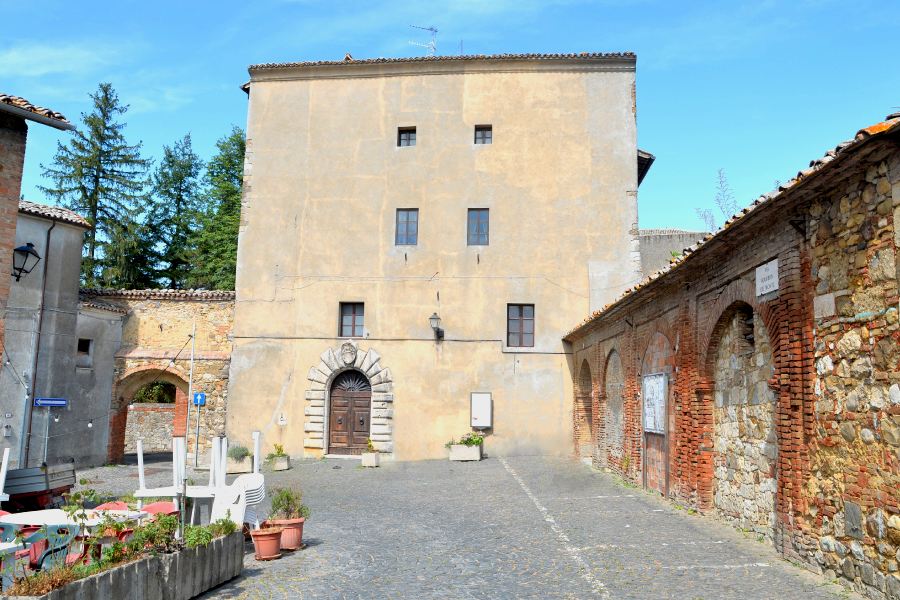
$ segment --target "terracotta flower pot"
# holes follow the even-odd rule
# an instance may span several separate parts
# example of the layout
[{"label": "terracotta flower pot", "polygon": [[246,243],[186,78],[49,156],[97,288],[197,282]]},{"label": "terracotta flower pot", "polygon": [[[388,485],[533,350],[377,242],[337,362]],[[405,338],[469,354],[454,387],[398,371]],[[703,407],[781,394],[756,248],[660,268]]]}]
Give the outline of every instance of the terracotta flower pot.
[{"label": "terracotta flower pot", "polygon": [[275,519],[266,521],[272,526],[283,528],[280,549],[285,550],[293,551],[302,547],[302,535],[305,518],[299,518],[297,519]]},{"label": "terracotta flower pot", "polygon": [[269,560],[276,559],[281,557],[280,548],[282,532],[282,528],[278,527],[270,527],[251,531],[251,535],[255,549],[255,558],[258,560]]}]

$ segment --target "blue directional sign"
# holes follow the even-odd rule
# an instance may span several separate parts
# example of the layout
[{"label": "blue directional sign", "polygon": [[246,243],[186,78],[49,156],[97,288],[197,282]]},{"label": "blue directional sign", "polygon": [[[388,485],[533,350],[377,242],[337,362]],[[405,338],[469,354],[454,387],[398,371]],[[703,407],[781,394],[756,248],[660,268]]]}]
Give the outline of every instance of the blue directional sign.
[{"label": "blue directional sign", "polygon": [[193,405],[198,406],[205,406],[206,402],[206,394],[203,392],[197,392],[193,394]]},{"label": "blue directional sign", "polygon": [[33,406],[38,407],[67,407],[68,403],[67,399],[63,398],[34,398]]}]

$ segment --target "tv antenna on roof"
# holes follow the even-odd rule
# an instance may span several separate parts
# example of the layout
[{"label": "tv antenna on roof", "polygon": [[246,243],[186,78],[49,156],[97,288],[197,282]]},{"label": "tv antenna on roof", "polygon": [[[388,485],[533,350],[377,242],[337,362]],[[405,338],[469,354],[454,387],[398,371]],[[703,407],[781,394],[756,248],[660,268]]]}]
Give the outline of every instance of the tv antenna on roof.
[{"label": "tv antenna on roof", "polygon": [[411,41],[408,44],[419,46],[427,49],[429,53],[429,56],[434,56],[436,51],[436,37],[438,30],[435,26],[423,27],[414,25],[410,25],[411,27],[422,30],[427,31],[431,33],[431,41],[428,43],[422,43]]}]

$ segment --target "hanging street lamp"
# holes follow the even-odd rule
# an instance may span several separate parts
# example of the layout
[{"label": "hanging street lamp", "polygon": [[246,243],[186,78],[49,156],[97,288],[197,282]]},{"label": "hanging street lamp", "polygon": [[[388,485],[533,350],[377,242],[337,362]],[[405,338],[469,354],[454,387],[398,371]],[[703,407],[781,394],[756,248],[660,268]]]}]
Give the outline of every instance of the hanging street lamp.
[{"label": "hanging street lamp", "polygon": [[29,274],[41,259],[40,255],[34,250],[34,244],[29,242],[22,246],[15,248],[13,252],[13,275],[18,282],[23,275]]}]

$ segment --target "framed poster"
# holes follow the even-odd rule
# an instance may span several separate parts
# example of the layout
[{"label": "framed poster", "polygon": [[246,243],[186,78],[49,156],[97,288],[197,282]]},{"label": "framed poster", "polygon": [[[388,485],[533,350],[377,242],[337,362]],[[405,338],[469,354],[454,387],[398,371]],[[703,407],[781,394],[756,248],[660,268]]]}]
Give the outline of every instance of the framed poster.
[{"label": "framed poster", "polygon": [[667,383],[667,377],[665,373],[658,373],[644,376],[642,380],[643,414],[643,427],[645,432],[665,434]]}]

